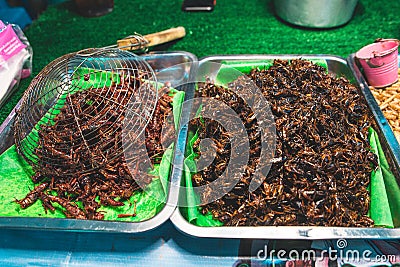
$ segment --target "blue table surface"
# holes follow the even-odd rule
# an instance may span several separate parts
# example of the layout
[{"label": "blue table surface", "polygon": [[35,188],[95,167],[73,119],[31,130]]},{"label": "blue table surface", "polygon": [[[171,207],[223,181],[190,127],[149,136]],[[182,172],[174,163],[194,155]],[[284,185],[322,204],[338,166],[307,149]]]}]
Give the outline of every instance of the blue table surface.
[{"label": "blue table surface", "polygon": [[240,240],[201,239],[188,236],[178,232],[170,221],[154,230],[140,234],[68,232],[30,231],[4,229],[0,231],[0,266],[52,266],[56,265],[69,266],[151,266],[157,265],[164,266],[196,266],[200,265],[211,266],[232,266],[237,260],[237,254]]},{"label": "blue table surface", "polygon": [[[276,249],[294,249],[301,250],[307,248],[320,251],[329,247],[336,250],[338,255],[346,250],[357,250],[361,253],[367,249],[371,251],[370,258],[376,259],[377,255],[394,255],[383,263],[387,266],[396,262],[400,263],[400,240],[341,240],[346,242],[346,247],[338,247],[338,240],[303,241],[297,240],[249,240],[206,238],[191,237],[180,232],[168,221],[156,229],[147,232],[134,234],[118,233],[74,232],[6,229],[0,230],[0,266],[138,266],[248,266],[248,264],[252,266],[286,266],[289,262],[270,259],[254,258],[261,249],[261,257],[272,246]],[[377,262],[366,262],[358,261],[356,265],[373,266],[378,266]],[[329,262],[335,266],[339,266],[345,263],[341,258]],[[253,255],[253,260],[241,255]],[[329,263],[321,264],[324,267]]]}]

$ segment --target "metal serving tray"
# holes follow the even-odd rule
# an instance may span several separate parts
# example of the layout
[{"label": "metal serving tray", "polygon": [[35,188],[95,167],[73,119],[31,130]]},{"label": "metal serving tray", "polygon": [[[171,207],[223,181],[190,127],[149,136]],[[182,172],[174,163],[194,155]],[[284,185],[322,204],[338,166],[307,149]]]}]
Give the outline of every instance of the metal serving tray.
[{"label": "metal serving tray", "polygon": [[[400,146],[388,122],[370,90],[367,82],[363,74],[360,66],[355,58],[355,54],[351,54],[347,59],[349,67],[352,71],[367,101],[379,123],[388,142],[388,146],[392,151],[397,163],[400,162]],[[400,59],[399,64],[400,66]]]},{"label": "metal serving tray", "polygon": [[[177,229],[187,234],[198,237],[221,238],[238,238],[261,239],[324,239],[347,238],[400,238],[400,228],[391,229],[379,228],[332,227],[310,226],[251,226],[229,227],[225,226],[219,227],[200,227],[189,223],[182,215],[178,207],[171,217],[171,219]],[[399,184],[400,184],[399,159],[400,151],[398,145],[379,108],[373,98],[367,87],[360,78],[359,74],[354,75],[346,60],[340,57],[327,55],[225,55],[219,56],[211,56],[203,58],[199,63],[199,68],[208,62],[213,62],[217,63],[226,62],[245,62],[278,59],[291,59],[295,58],[312,59],[323,59],[327,62],[329,72],[341,76],[345,77],[358,87],[365,98],[374,116],[377,132],[381,143],[392,170]],[[207,74],[211,79],[217,75],[219,68],[211,67]],[[179,193],[184,194],[184,189]]]},{"label": "metal serving tray", "polygon": [[[147,231],[157,227],[167,220],[173,213],[177,204],[178,194],[175,190],[176,186],[169,186],[170,190],[168,193],[167,203],[159,213],[150,219],[140,222],[103,221],[70,219],[48,218],[16,217],[0,217],[0,228],[38,229],[45,230],[78,231],[123,232],[131,233]],[[146,60],[156,73],[158,82],[164,83],[169,82],[171,86],[179,90],[187,90],[183,85],[189,79],[192,63],[197,62],[197,58],[193,54],[186,52],[155,52],[141,56]],[[14,144],[13,131],[12,127],[15,117],[15,112],[21,104],[21,100],[12,111],[0,127],[0,154]],[[181,176],[181,168],[177,168],[173,167],[170,176],[170,184],[179,184]],[[176,155],[174,158],[173,166],[182,166],[183,156]]]}]

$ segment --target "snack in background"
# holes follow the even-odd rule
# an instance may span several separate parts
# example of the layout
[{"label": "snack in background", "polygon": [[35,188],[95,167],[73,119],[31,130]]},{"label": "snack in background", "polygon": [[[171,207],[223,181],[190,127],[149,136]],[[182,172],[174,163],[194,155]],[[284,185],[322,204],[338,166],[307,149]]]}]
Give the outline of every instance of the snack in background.
[{"label": "snack in background", "polygon": [[[400,143],[400,82],[397,82],[392,85],[388,87],[384,88],[376,88],[370,85],[370,89],[382,111],[384,115],[388,121],[395,135],[398,142]],[[400,75],[400,69],[399,71],[399,77]]]},{"label": "snack in background", "polygon": [[18,86],[20,79],[28,77],[31,73],[32,67],[32,49],[27,39],[19,26],[12,24],[5,23],[0,20],[0,107],[4,104],[7,99],[15,90]]}]

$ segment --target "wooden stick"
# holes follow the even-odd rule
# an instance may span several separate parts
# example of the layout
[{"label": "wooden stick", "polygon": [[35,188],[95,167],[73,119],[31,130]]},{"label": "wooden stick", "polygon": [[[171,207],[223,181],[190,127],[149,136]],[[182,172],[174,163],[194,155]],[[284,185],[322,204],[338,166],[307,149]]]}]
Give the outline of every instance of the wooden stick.
[{"label": "wooden stick", "polygon": [[138,46],[141,38],[143,38],[146,42],[141,48],[145,47],[149,47],[169,42],[178,39],[182,38],[186,35],[185,28],[181,26],[178,27],[174,28],[172,28],[159,32],[150,34],[140,37],[134,38],[136,37],[127,38],[119,40],[117,42],[118,47],[125,50],[129,50],[133,47]]},{"label": "wooden stick", "polygon": [[386,108],[393,99],[396,98],[397,94],[394,94],[390,96],[382,103],[380,107],[382,110]]}]

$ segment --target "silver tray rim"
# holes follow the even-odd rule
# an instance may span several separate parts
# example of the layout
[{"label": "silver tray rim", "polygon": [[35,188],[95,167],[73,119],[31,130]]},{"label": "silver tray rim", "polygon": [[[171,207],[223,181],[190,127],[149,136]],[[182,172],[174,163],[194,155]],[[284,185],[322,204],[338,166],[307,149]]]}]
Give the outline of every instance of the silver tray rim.
[{"label": "silver tray rim", "polygon": [[[394,133],[389,124],[387,120],[375,99],[363,74],[357,63],[357,60],[354,53],[347,57],[348,64],[354,75],[357,80],[357,82],[366,96],[368,102],[370,106],[374,108],[374,112],[376,113],[376,117],[378,118],[378,122],[384,133],[388,141],[388,144],[393,152],[393,156],[395,157],[397,163],[400,163],[400,145],[394,134]],[[400,60],[399,62],[399,68],[400,66]],[[400,55],[397,56],[400,58]]]},{"label": "silver tray rim", "polygon": [[[170,218],[175,210],[178,200],[178,194],[174,191],[177,186],[172,186],[180,183],[181,175],[180,169],[175,167],[183,165],[183,157],[174,156],[170,180],[170,189],[168,195],[167,202],[160,212],[153,217],[147,220],[139,222],[111,221],[89,220],[83,220],[64,218],[49,218],[27,217],[0,217],[0,229],[15,229],[36,230],[59,231],[103,232],[120,233],[138,233],[154,229],[162,224]],[[187,64],[191,66],[193,62],[197,62],[197,57],[192,53],[184,51],[163,51],[159,52],[151,52],[141,56],[146,60],[157,60],[157,58],[166,59],[164,58],[180,57],[185,58],[186,62],[180,62],[180,64]],[[0,137],[5,141],[6,138],[13,138],[11,126],[16,115],[16,111],[21,103],[21,99],[0,126]],[[158,69],[159,72],[168,70],[169,67]],[[185,76],[189,76],[192,70],[188,67],[188,73],[185,73]]]},{"label": "silver tray rim", "polygon": [[[178,206],[170,219],[176,228],[183,233],[194,237],[211,238],[230,238],[253,239],[306,239],[310,240],[331,239],[345,238],[356,239],[363,239],[367,238],[374,239],[389,239],[400,238],[400,228],[389,229],[387,228],[376,228],[336,227],[310,226],[246,226],[230,227],[226,226],[214,227],[202,227],[191,224],[183,217]],[[251,60],[292,59],[296,58],[309,59],[323,59],[336,61],[348,67],[349,73],[353,75],[357,86],[361,87],[362,93],[364,87],[360,85],[360,81],[349,66],[348,61],[344,58],[336,55],[320,54],[240,54],[238,55],[217,55],[202,57],[199,61],[199,67],[203,63],[210,61],[217,62],[224,60]],[[373,111],[376,121],[377,119],[377,114],[380,110],[375,101],[375,106],[370,107]],[[378,126],[385,127],[385,134],[388,130],[388,125],[378,124]],[[391,154],[395,152],[394,145],[388,149]],[[399,161],[396,161],[394,167],[399,170]]]}]

